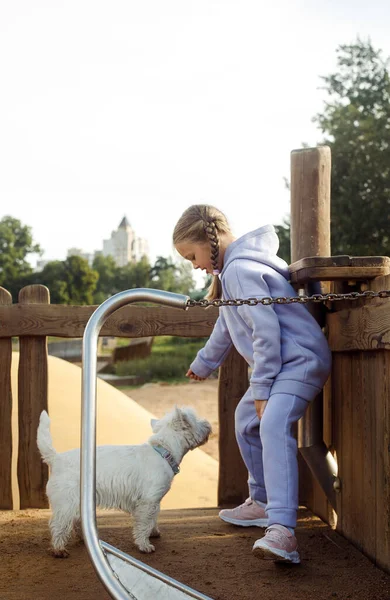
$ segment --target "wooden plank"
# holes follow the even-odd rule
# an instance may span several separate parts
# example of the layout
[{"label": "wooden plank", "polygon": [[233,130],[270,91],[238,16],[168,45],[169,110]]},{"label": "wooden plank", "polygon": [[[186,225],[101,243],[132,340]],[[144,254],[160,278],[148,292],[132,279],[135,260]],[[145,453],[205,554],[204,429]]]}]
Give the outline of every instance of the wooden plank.
[{"label": "wooden plank", "polygon": [[390,353],[380,353],[381,361],[374,364],[373,371],[376,383],[374,400],[376,417],[375,422],[375,445],[376,471],[375,475],[376,501],[375,511],[376,515],[376,564],[390,572],[390,374]]},{"label": "wooden plank", "polygon": [[361,439],[362,449],[360,453],[362,464],[358,477],[361,482],[361,511],[359,515],[359,533],[361,540],[361,546],[365,553],[375,560],[376,556],[377,533],[376,528],[376,519],[378,512],[383,511],[382,501],[378,503],[376,484],[377,447],[378,441],[376,437],[377,403],[373,399],[383,398],[383,377],[384,357],[385,353],[379,351],[370,353],[364,352],[354,354],[354,360],[360,362],[361,384]]},{"label": "wooden plank", "polygon": [[317,256],[305,257],[293,263],[289,267],[289,269],[292,273],[304,268],[325,267],[332,267],[339,268],[341,267],[378,268],[382,267],[390,270],[390,258],[386,256],[363,256],[338,255],[334,256]]},{"label": "wooden plank", "polygon": [[248,365],[240,354],[233,347],[220,369],[218,390],[219,412],[219,469],[218,492],[218,506],[242,503],[248,495],[248,474],[239,450],[235,435],[235,408],[249,387],[248,374]]},{"label": "wooden plank", "polygon": [[365,280],[380,276],[384,276],[390,273],[390,258],[378,256],[372,257],[353,257],[346,255],[340,256],[330,256],[326,257],[322,256],[306,257],[291,264],[289,268],[291,276],[291,280],[294,284],[310,281],[322,280],[326,281],[337,280]]},{"label": "wooden plank", "polygon": [[352,436],[350,441],[352,450],[350,478],[350,483],[352,493],[349,499],[349,506],[344,506],[344,519],[349,519],[349,530],[350,539],[354,541],[358,548],[362,549],[362,532],[365,527],[363,522],[365,517],[364,512],[364,502],[363,495],[364,491],[363,480],[364,476],[363,453],[363,400],[362,377],[362,365],[361,356],[357,354],[350,358],[352,365],[352,375],[349,387],[346,391],[351,405],[351,412]]},{"label": "wooden plank", "polygon": [[[17,470],[20,495],[20,508],[48,508],[48,503],[45,492],[48,475],[47,465],[43,464],[36,443],[37,429],[41,410],[48,410],[48,377],[47,354],[47,341],[45,336],[40,335],[39,328],[35,328],[35,337],[20,337],[20,353],[18,377],[19,412],[19,446]],[[31,285],[22,289],[19,294],[19,305],[32,304],[46,304],[50,302],[49,291],[44,285]]]},{"label": "wooden plank", "polygon": [[365,267],[316,267],[297,270],[292,273],[290,279],[293,284],[300,284],[312,281],[352,280],[356,281],[360,280],[364,281],[373,279],[377,277],[386,275],[390,272],[388,268],[380,267],[373,267],[369,268]]},{"label": "wooden plank", "polygon": [[334,425],[333,432],[334,445],[338,466],[338,473],[341,483],[341,493],[336,495],[337,505],[337,530],[351,539],[351,531],[349,511],[353,494],[352,479],[352,469],[353,457],[352,442],[353,438],[351,385],[353,380],[352,373],[352,357],[348,354],[337,354],[333,360],[332,385],[332,406],[334,418],[333,421]]},{"label": "wooden plank", "polygon": [[[218,315],[218,309],[213,307],[206,308],[196,307],[185,310],[168,307],[148,307],[131,305],[121,308],[108,318],[101,331],[101,336],[128,337],[142,337],[162,335],[170,335],[186,337],[206,337],[210,335]],[[72,338],[82,337],[87,322],[97,307],[93,306],[77,306],[32,304],[26,305],[0,306],[0,337],[29,336],[39,335]]]},{"label": "wooden plank", "polygon": [[327,315],[327,321],[329,334],[328,341],[333,352],[340,352],[356,350],[390,350],[390,299],[383,300],[368,300],[365,305],[350,308],[335,312]]},{"label": "wooden plank", "polygon": [[316,256],[314,257],[306,257],[291,264],[289,268],[291,276],[291,280],[292,284],[303,283],[310,281],[355,280],[370,280],[376,277],[390,275],[390,258],[378,256],[374,257],[362,257],[340,256],[328,257]]},{"label": "wooden plank", "polygon": [[[12,343],[12,338],[2,338],[0,341],[0,363],[1,367],[0,372],[0,510],[13,509],[11,470],[12,460],[12,400],[11,377]],[[12,296],[8,291],[0,286],[0,305],[7,306],[12,304]]]}]

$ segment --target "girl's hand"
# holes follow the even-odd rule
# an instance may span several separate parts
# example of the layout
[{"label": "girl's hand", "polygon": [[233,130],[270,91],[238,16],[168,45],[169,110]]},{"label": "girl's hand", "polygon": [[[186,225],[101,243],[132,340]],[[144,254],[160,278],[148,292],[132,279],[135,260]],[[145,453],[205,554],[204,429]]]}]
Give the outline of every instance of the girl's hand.
[{"label": "girl's hand", "polygon": [[255,406],[257,415],[259,419],[261,419],[263,415],[267,404],[267,400],[255,400]]},{"label": "girl's hand", "polygon": [[188,377],[194,380],[199,381],[203,381],[207,378],[205,378],[200,377],[194,373],[191,369],[189,369],[186,374],[186,377]]}]

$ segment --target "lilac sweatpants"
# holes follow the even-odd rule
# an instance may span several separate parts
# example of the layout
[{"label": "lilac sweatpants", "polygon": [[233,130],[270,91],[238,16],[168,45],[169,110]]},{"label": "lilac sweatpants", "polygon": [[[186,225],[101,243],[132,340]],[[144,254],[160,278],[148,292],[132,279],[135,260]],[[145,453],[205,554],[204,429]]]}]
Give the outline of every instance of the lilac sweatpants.
[{"label": "lilac sweatpants", "polygon": [[298,503],[298,477],[297,444],[296,440],[292,434],[292,425],[302,417],[308,405],[307,401],[298,396],[282,393],[271,394],[269,398],[261,421],[259,421],[250,389],[248,390],[236,408],[235,418],[236,436],[241,454],[249,473],[249,492],[252,499],[266,503],[266,510],[270,524],[279,524],[289,527],[296,527]]}]

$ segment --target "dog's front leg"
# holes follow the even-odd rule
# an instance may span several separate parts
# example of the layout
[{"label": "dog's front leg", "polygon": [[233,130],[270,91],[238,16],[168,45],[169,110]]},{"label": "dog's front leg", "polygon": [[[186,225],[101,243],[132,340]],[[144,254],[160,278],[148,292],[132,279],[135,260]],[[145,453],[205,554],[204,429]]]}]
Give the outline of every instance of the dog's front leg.
[{"label": "dog's front leg", "polygon": [[157,521],[160,509],[160,506],[158,506],[158,509],[155,515],[154,521],[153,528],[150,535],[151,538],[159,538],[161,535],[160,531],[157,524]]},{"label": "dog's front leg", "polygon": [[159,504],[153,503],[145,503],[139,505],[132,510],[134,520],[133,535],[135,543],[141,552],[149,553],[155,551],[155,547],[150,543],[149,538],[152,532],[156,530],[156,523],[159,511]]}]

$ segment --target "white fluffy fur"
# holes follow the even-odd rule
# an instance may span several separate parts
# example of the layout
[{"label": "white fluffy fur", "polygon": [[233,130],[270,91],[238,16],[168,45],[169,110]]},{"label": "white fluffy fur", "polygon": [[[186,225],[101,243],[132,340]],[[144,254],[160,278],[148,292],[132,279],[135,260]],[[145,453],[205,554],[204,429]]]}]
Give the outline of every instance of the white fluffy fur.
[{"label": "white fluffy fur", "polygon": [[[208,421],[199,419],[190,407],[176,408],[172,411],[159,420],[152,420],[153,434],[146,443],[140,445],[102,446],[97,447],[96,502],[99,507],[120,509],[132,514],[134,519],[133,534],[134,540],[139,549],[144,552],[151,552],[155,549],[148,537],[159,537],[157,522],[161,500],[170,488],[174,474],[169,464],[151,446],[160,445],[167,449],[179,465],[185,453],[206,442],[211,431],[211,427]],[[50,431],[50,418],[44,410],[41,414],[37,435],[37,443],[43,460],[52,468],[46,490],[52,510],[52,516],[49,522],[53,555],[59,557],[69,556],[66,547],[73,530],[80,522],[80,450],[76,449],[61,453],[57,453],[53,446]]]}]

